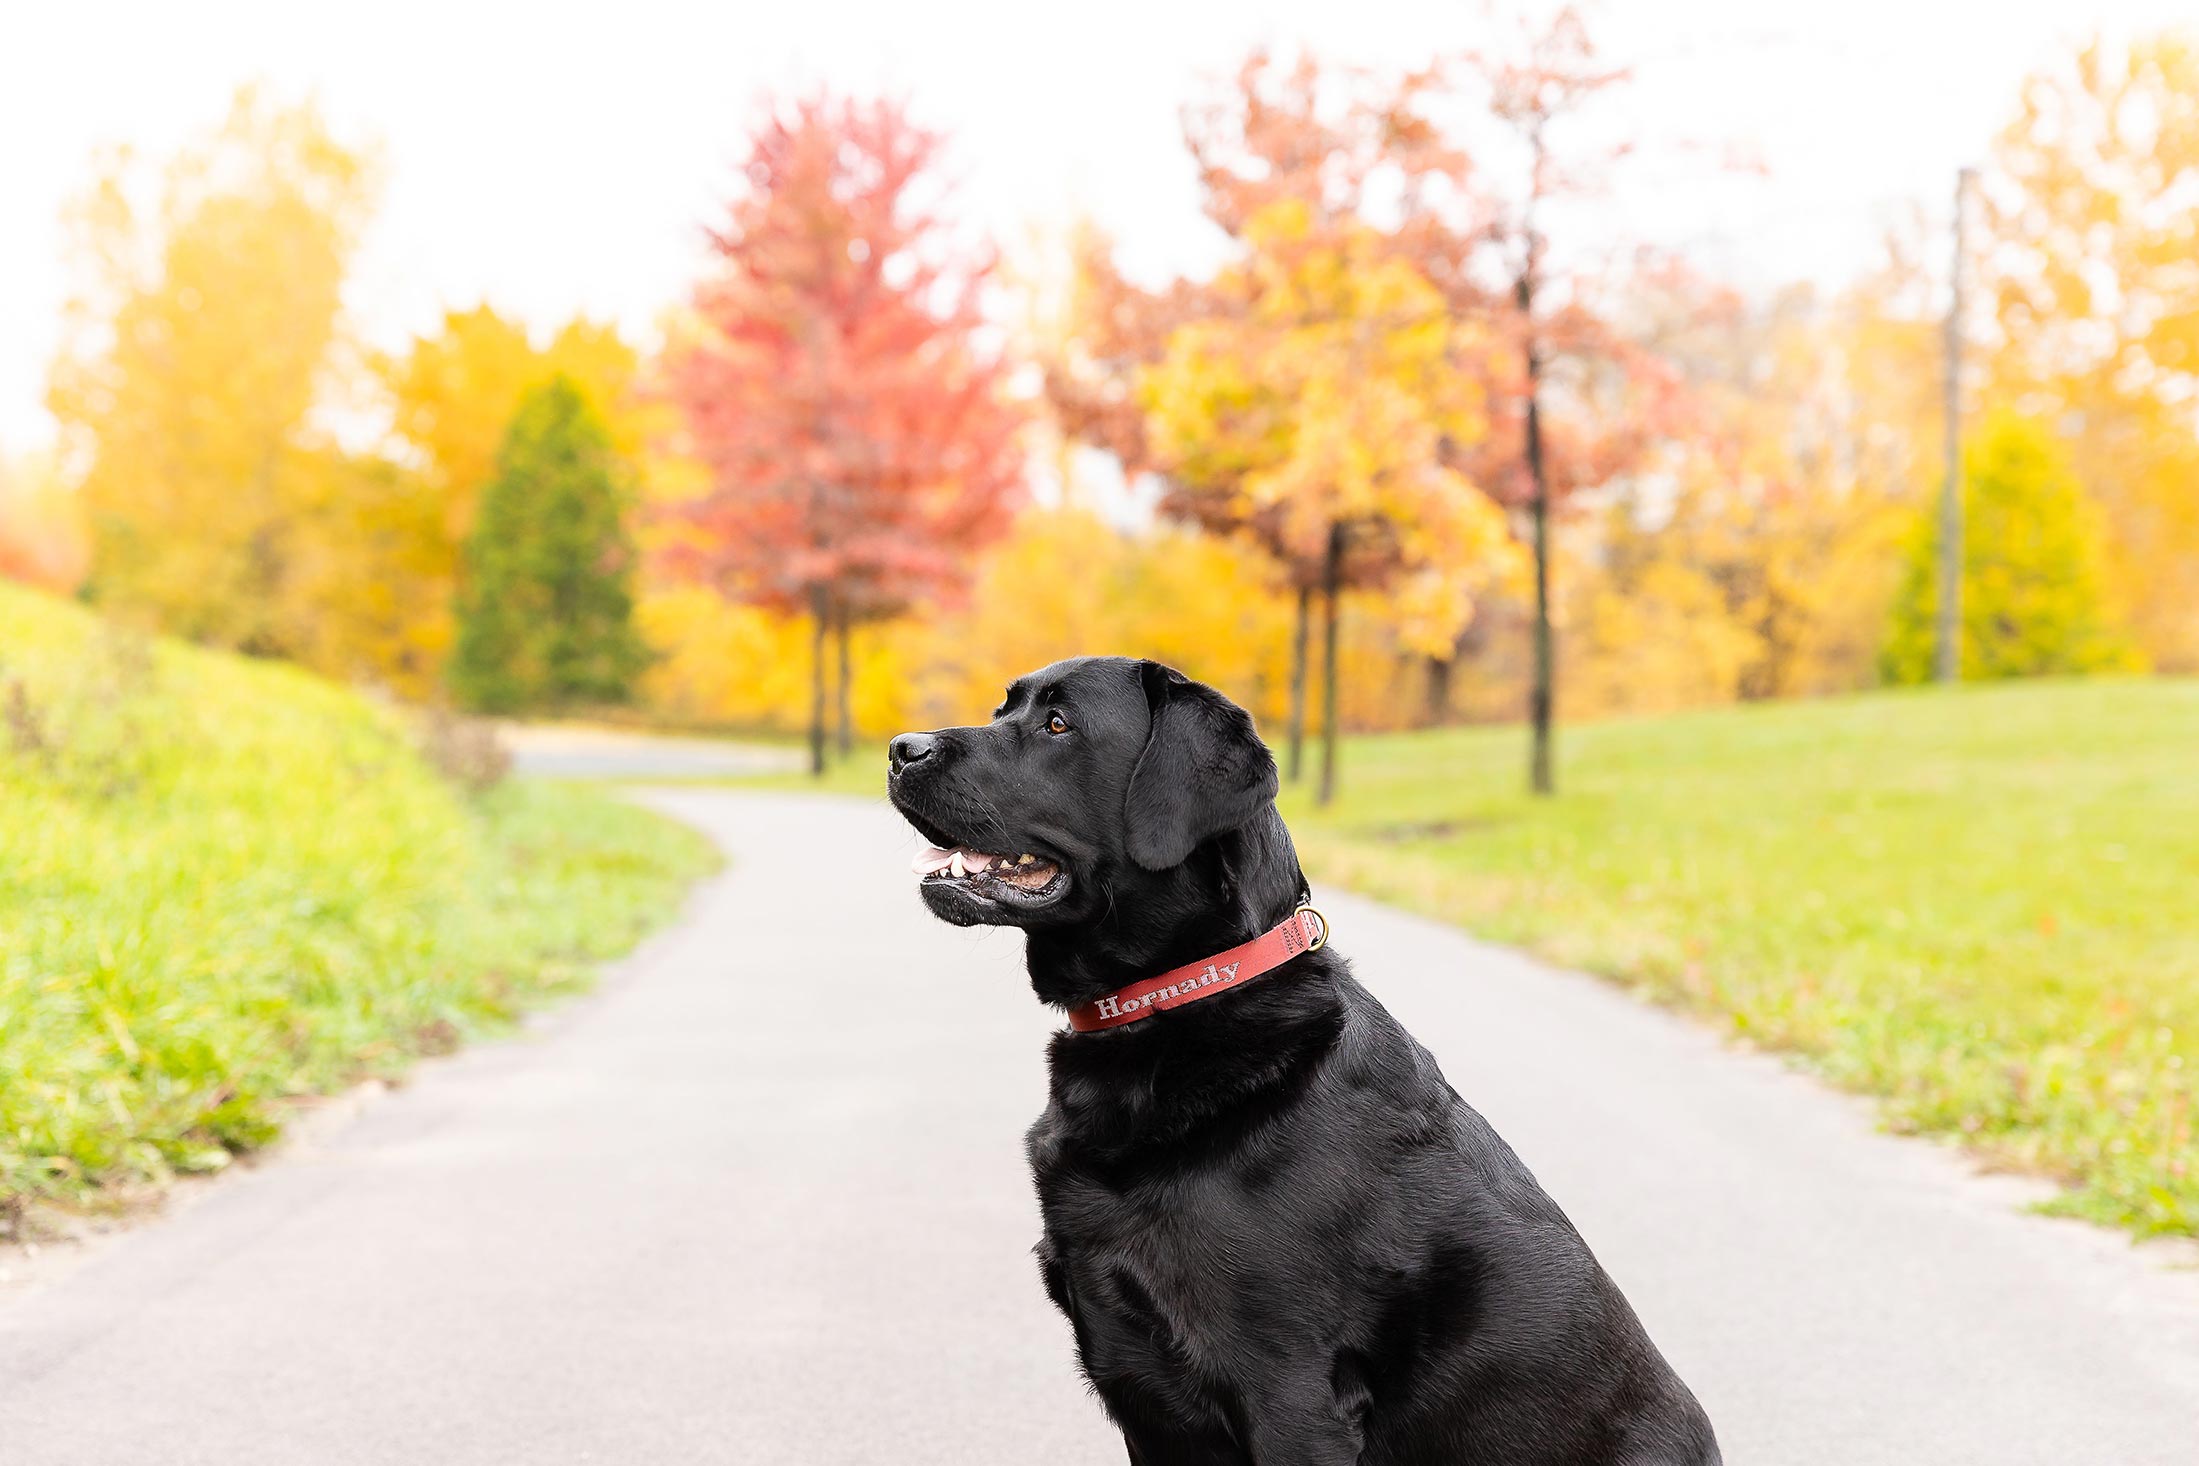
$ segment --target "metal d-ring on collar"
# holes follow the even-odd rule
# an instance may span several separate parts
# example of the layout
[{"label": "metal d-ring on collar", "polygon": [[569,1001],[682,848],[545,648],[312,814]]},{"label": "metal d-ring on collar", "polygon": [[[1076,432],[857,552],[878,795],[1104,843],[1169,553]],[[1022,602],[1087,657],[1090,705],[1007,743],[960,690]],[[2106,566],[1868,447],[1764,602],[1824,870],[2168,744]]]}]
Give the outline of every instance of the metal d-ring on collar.
[{"label": "metal d-ring on collar", "polygon": [[1306,949],[1308,953],[1321,950],[1329,940],[1331,928],[1326,916],[1309,902],[1301,902],[1295,909],[1294,915],[1311,915],[1319,925],[1319,936],[1311,941]]}]

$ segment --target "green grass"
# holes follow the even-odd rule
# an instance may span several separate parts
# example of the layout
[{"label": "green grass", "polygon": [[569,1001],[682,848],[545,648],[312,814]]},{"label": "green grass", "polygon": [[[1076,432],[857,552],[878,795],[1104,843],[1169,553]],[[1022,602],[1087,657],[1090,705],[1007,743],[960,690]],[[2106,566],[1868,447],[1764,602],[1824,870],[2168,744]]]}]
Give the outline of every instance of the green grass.
[{"label": "green grass", "polygon": [[2146,1234],[2199,1232],[2199,682],[2117,680],[1891,693],[1585,726],[1560,732],[1560,796],[1537,802],[1523,793],[1526,745],[1519,729],[1474,729],[1351,740],[1341,797],[1328,812],[1293,790],[1285,804],[1312,873],[1633,985],[1647,995],[1703,1013],[1752,1041],[1800,1055],[1836,1083],[1881,1096],[1895,1128],[1960,1138],[1991,1160],[2063,1180],[2058,1209]]},{"label": "green grass", "polygon": [[274,1137],[290,1099],[401,1071],[410,1060],[507,1023],[529,1003],[584,982],[593,962],[621,951],[668,912],[711,857],[699,835],[588,788],[521,782],[470,795],[430,771],[401,717],[296,670],[118,634],[76,607],[0,585],[0,1220],[34,1200],[84,1201],[144,1194],[178,1171],[210,1170]]},{"label": "green grass", "polygon": [[[1322,812],[1297,788],[1283,802],[1314,880],[1351,887],[1613,979],[1803,1060],[1838,1084],[1882,1097],[1894,1128],[1959,1138],[1991,1161],[2065,1182],[2057,1209],[2147,1234],[2199,1235],[2199,681],[2002,684],[1737,708],[1560,730],[1560,796],[1543,802],[1525,795],[1526,737],[1518,728],[1481,728],[1348,739],[1339,803]],[[771,787],[881,795],[882,753],[866,748],[816,782],[803,775],[772,776]]]}]

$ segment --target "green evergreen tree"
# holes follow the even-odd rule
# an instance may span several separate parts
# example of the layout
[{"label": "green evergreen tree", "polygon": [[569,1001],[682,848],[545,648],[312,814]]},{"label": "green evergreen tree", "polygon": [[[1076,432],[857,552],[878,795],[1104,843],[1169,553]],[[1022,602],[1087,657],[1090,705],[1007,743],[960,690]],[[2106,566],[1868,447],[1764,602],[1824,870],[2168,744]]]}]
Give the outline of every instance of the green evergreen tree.
[{"label": "green evergreen tree", "polygon": [[498,449],[496,476],[482,495],[476,524],[466,544],[450,679],[458,700],[479,712],[506,713],[625,700],[648,657],[632,622],[634,549],[625,525],[629,476],[600,417],[574,382],[561,374],[523,397]]},{"label": "green evergreen tree", "polygon": [[[2144,670],[2143,660],[2110,614],[2102,563],[2102,527],[2060,444],[2044,426],[2007,410],[1993,412],[1964,452],[1964,562],[1961,601],[1961,676],[1967,680]],[[1881,676],[1891,683],[1923,683],[1932,676],[1936,583],[1937,514],[1927,508],[1910,540],[1905,574],[1895,600],[1889,636],[1880,656]]]}]

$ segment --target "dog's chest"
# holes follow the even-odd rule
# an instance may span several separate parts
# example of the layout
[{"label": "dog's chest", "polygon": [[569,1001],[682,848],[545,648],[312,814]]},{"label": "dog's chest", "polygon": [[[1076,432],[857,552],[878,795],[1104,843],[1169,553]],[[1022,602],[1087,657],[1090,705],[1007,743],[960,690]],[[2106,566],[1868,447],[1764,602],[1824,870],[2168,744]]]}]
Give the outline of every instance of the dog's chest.
[{"label": "dog's chest", "polygon": [[1118,1191],[1075,1173],[1059,1172],[1037,1178],[1047,1231],[1039,1250],[1050,1295],[1072,1322],[1084,1371],[1112,1408],[1147,1418],[1157,1416],[1226,1433],[1247,1370],[1257,1368],[1256,1319],[1248,1317],[1248,1302],[1259,1297],[1259,1237],[1244,1235],[1209,1198],[1155,1184]]}]

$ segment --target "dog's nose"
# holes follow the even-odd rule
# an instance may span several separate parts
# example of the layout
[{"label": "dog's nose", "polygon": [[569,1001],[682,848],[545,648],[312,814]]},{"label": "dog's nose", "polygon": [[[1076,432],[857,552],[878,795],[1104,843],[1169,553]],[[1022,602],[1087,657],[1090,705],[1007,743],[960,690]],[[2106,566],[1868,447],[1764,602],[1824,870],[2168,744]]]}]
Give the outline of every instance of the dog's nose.
[{"label": "dog's nose", "polygon": [[933,755],[939,742],[935,735],[928,733],[905,733],[894,738],[889,745],[889,770],[897,773],[907,766],[921,761]]}]

